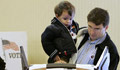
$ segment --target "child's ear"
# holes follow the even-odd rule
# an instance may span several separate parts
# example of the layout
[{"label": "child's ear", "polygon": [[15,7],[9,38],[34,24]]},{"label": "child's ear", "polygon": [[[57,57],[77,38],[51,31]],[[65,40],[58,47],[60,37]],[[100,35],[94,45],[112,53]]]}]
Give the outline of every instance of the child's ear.
[{"label": "child's ear", "polygon": [[58,14],[56,14],[55,15],[58,19]]}]

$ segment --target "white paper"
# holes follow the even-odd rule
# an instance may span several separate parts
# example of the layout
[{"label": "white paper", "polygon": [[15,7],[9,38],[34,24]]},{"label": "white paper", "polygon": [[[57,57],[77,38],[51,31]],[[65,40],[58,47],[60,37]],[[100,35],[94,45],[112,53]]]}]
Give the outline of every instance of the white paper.
[{"label": "white paper", "polygon": [[28,70],[38,69],[42,68],[46,68],[46,64],[34,64],[28,68],[30,69]]}]

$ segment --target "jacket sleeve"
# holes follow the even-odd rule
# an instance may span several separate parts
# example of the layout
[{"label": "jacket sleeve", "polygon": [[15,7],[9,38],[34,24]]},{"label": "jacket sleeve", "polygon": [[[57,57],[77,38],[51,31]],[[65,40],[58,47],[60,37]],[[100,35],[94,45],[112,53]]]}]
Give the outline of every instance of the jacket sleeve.
[{"label": "jacket sleeve", "polygon": [[109,70],[117,70],[117,68],[119,61],[119,55],[117,51],[116,46],[113,48],[111,48],[109,52],[111,53],[110,56],[110,63]]},{"label": "jacket sleeve", "polygon": [[[117,70],[117,68],[119,61],[119,56],[118,55],[114,55],[112,53],[110,59],[111,57],[110,67],[109,65],[109,70]],[[116,56],[117,57],[112,57],[112,56]]]},{"label": "jacket sleeve", "polygon": [[53,58],[58,54],[58,50],[56,48],[54,43],[55,35],[56,35],[54,31],[52,30],[55,30],[50,28],[52,27],[47,27],[46,29],[41,36],[41,38],[42,46],[44,50],[49,57],[49,58]]},{"label": "jacket sleeve", "polygon": [[5,70],[5,66],[6,64],[2,58],[0,56],[0,70]]}]

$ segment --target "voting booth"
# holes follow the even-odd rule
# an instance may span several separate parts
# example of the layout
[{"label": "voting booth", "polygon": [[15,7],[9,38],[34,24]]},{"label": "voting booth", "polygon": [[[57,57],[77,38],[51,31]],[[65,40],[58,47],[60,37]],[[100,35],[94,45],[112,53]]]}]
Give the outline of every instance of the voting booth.
[{"label": "voting booth", "polygon": [[5,70],[22,70],[21,62],[20,51],[20,47],[21,45],[25,47],[24,48],[25,54],[27,54],[27,33],[25,32],[0,32],[0,56],[4,61],[6,63]]},{"label": "voting booth", "polygon": [[107,47],[106,46],[99,60],[98,59],[98,63],[96,65],[84,64],[66,64],[58,63],[44,64],[38,64],[28,65],[26,57],[24,53],[24,50],[22,46],[20,47],[21,55],[22,69],[23,70],[109,70],[108,67],[109,67],[110,57]]}]

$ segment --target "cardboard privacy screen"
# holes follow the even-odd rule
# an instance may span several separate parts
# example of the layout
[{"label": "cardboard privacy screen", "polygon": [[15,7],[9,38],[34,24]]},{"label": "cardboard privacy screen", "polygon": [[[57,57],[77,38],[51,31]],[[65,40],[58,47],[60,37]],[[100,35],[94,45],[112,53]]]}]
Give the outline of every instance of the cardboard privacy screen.
[{"label": "cardboard privacy screen", "polygon": [[25,51],[25,54],[27,54],[27,37],[26,32],[0,32],[0,55],[2,58],[2,60],[3,58],[6,63],[6,70],[22,70],[22,67],[20,53],[20,46],[23,46]]}]

